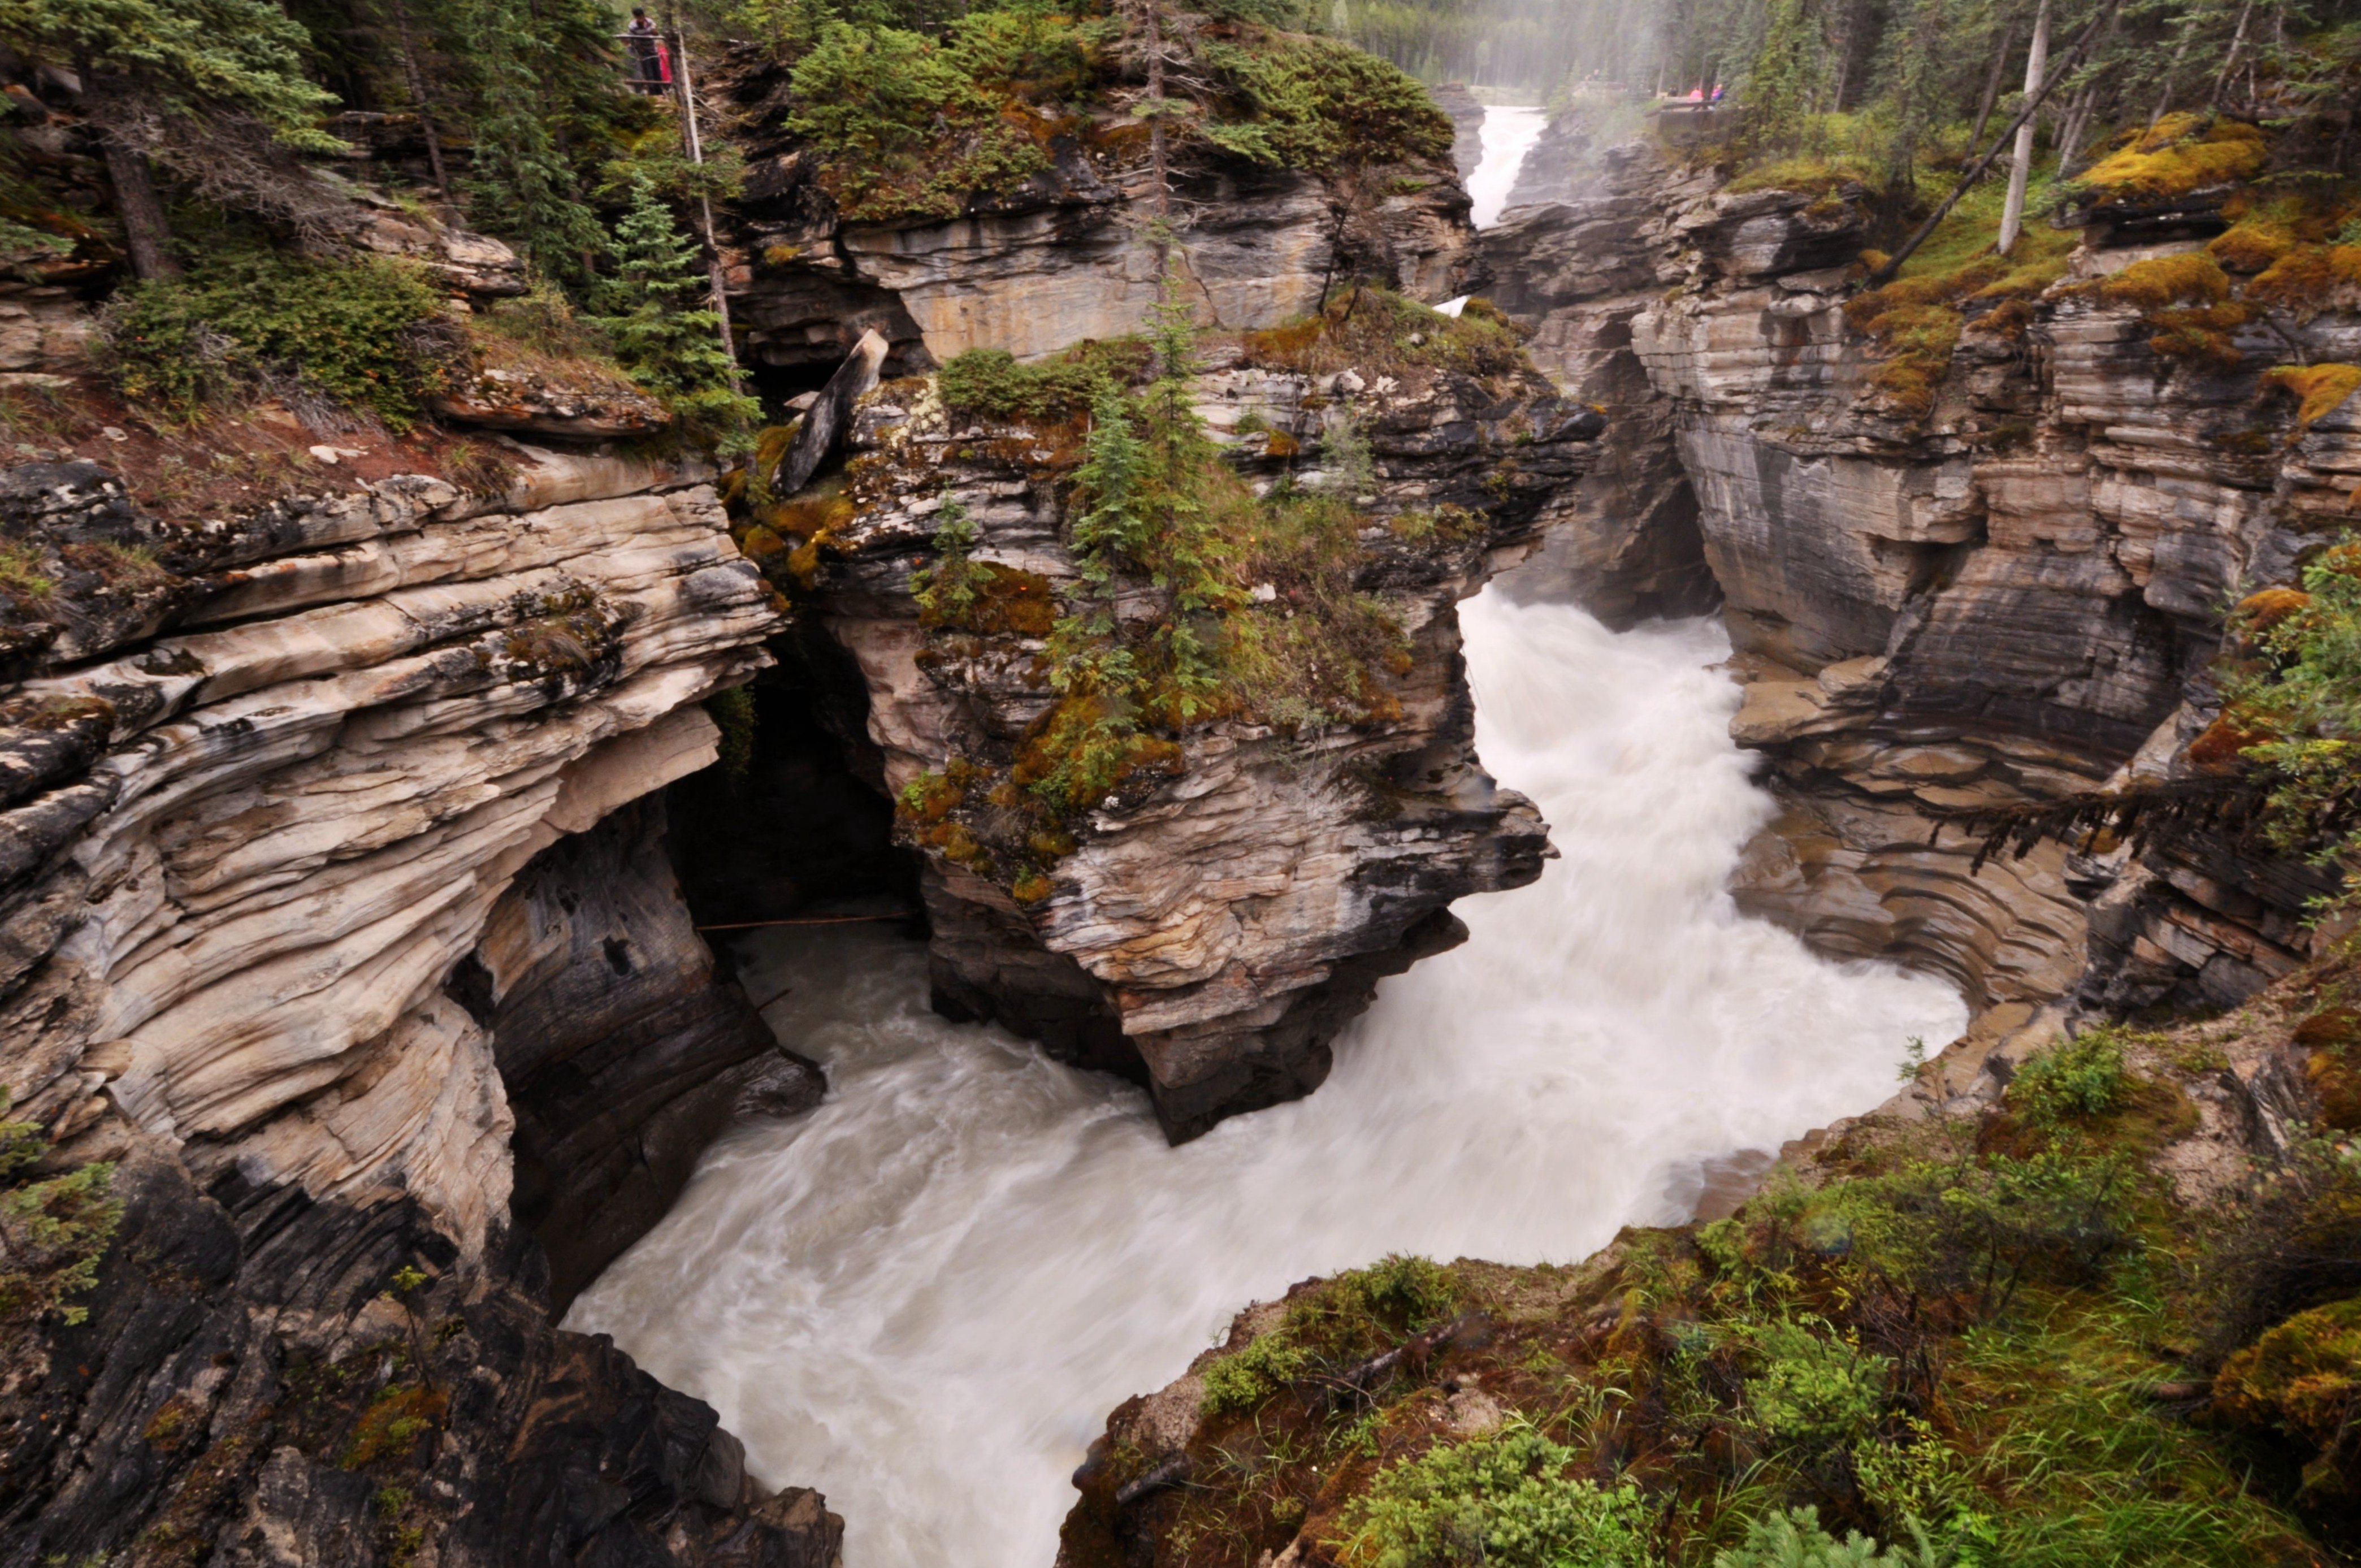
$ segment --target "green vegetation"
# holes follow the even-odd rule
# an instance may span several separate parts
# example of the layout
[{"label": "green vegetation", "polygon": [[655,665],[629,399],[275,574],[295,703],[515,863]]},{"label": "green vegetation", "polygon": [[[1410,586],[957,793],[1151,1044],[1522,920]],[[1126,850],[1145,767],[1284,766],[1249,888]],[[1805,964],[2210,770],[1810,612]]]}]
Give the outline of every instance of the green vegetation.
[{"label": "green vegetation", "polygon": [[992,419],[1049,423],[1085,413],[1110,389],[1128,389],[1143,379],[1150,367],[1152,349],[1145,338],[1126,337],[1104,343],[1085,342],[1039,363],[1020,363],[1005,350],[979,347],[954,356],[940,368],[938,385],[947,407]]},{"label": "green vegetation", "polygon": [[[2312,558],[2302,569],[2301,588],[2268,588],[2242,601],[2229,618],[2230,639],[2217,670],[2224,699],[2221,718],[2191,746],[2191,760],[2218,768],[2251,767],[2267,788],[2265,828],[2274,848],[2325,864],[2351,865],[2350,850],[2361,841],[2361,544],[2348,536]],[[2339,903],[2349,903],[2361,888],[2348,869]]]},{"label": "green vegetation", "polygon": [[1576,1471],[1583,1456],[1522,1424],[1500,1433],[1436,1449],[1383,1470],[1345,1514],[1336,1561],[1349,1568],[1553,1568],[1574,1563],[1588,1568],[1653,1568],[1661,1561],[1653,1546],[1653,1511],[1631,1485],[1607,1488]]},{"label": "green vegetation", "polygon": [[[2349,1541],[2361,1446],[2347,1435],[2361,1409],[2361,1162],[2325,1145],[2303,1145],[2279,1171],[2223,1207],[2192,1210],[2149,1158],[2198,1127],[2177,1074],[2219,1071],[2190,1039],[2097,1029],[2035,1054],[2010,1082],[2003,1114],[1975,1124],[1871,1119],[1771,1185],[1727,1221],[1627,1234],[1580,1268],[1459,1263],[1435,1270],[1424,1310],[1377,1321],[1335,1310],[1355,1276],[1300,1285],[1278,1309],[1257,1309],[1209,1365],[1187,1490],[1125,1517],[1151,1529],[1158,1568],[1246,1567],[1302,1532],[1342,1564],[1627,1563],[1703,1568],[2090,1568],[2323,1561],[2317,1539]],[[1114,1491],[1149,1463],[1115,1450],[1067,1530],[1069,1557],[1086,1563]]]},{"label": "green vegetation", "polygon": [[729,452],[750,445],[748,433],[761,420],[759,404],[737,389],[734,365],[719,345],[718,315],[702,302],[706,283],[694,244],[681,233],[644,177],[632,181],[630,207],[614,232],[613,270],[595,290],[593,323],[604,333],[623,369],[663,400],[692,438]]},{"label": "green vegetation", "polygon": [[77,1300],[95,1285],[97,1269],[121,1221],[122,1204],[111,1192],[114,1166],[105,1162],[87,1163],[43,1179],[33,1174],[49,1149],[41,1128],[33,1123],[6,1120],[11,1100],[5,1089],[0,1089],[0,1341],[12,1340],[48,1321],[72,1326],[87,1320],[88,1308]]},{"label": "green vegetation", "polygon": [[[1381,601],[1357,585],[1377,461],[1348,402],[1326,411],[1319,485],[1282,482],[1258,496],[1207,433],[1191,400],[1195,340],[1185,308],[1167,301],[1146,338],[1085,345],[1037,365],[986,349],[955,357],[936,380],[956,433],[1071,478],[1066,526],[1079,581],[1062,604],[1041,577],[974,556],[975,524],[949,497],[938,517],[934,560],[911,576],[933,660],[974,658],[988,636],[1027,639],[1032,670],[1056,700],[1002,755],[971,757],[911,786],[898,811],[905,839],[1039,900],[1081,818],[1109,802],[1136,798],[1181,772],[1183,738],[1214,720],[1241,718],[1294,734],[1393,720],[1401,711],[1385,679],[1410,667],[1406,635]],[[1307,369],[1351,361],[1366,374],[1459,371],[1498,377],[1530,375],[1512,329],[1485,309],[1455,321],[1376,289],[1341,289],[1319,316],[1246,340],[1249,361]],[[828,542],[833,502],[770,508],[763,524],[781,544],[745,531],[749,552],[776,554],[790,532],[806,542],[785,557],[790,575],[807,576]],[[1481,526],[1458,508],[1397,520],[1392,537],[1421,549],[1458,550]],[[1264,430],[1270,450],[1294,453],[1293,440]],[[981,418],[1015,427],[970,431],[962,422]]]},{"label": "green vegetation", "polygon": [[[883,221],[957,216],[972,197],[1005,195],[1050,168],[1054,138],[1076,137],[1093,152],[1134,161],[1148,152],[1148,120],[1159,122],[1174,148],[1196,140],[1263,163],[1329,173],[1349,166],[1448,159],[1452,128],[1416,82],[1380,59],[1298,29],[1306,19],[1272,7],[1230,6],[1217,27],[1176,28],[1169,36],[1181,52],[1167,80],[1183,96],[1130,103],[1122,18],[1086,5],[1063,13],[1035,3],[990,5],[939,18],[920,6],[880,6],[847,16],[823,0],[749,7],[746,23],[791,59],[789,126],[820,151],[819,181],[849,219]],[[1104,114],[1129,105],[1127,119]]]},{"label": "green vegetation", "polygon": [[443,297],[416,267],[379,258],[313,262],[267,251],[239,250],[214,255],[184,280],[151,282],[126,291],[110,306],[104,323],[104,359],[126,398],[181,420],[194,419],[207,405],[228,405],[271,393],[306,397],[369,411],[396,431],[409,428],[422,416],[425,400],[445,382],[449,347],[423,329],[440,315]]},{"label": "green vegetation", "polygon": [[1339,1377],[1404,1335],[1432,1330],[1459,1304],[1459,1290],[1446,1271],[1426,1258],[1391,1255],[1373,1266],[1336,1275],[1310,1289],[1290,1294],[1277,1323],[1205,1368],[1202,1405],[1205,1414],[1252,1413],[1297,1381],[1312,1376]]}]

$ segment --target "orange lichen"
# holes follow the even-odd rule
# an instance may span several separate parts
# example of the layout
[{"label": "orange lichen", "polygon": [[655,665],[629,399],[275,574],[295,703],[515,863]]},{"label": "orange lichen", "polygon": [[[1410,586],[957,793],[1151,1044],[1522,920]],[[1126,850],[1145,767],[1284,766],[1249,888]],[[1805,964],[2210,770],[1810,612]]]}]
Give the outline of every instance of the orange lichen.
[{"label": "orange lichen", "polygon": [[2265,372],[2262,379],[2267,386],[2287,392],[2298,400],[2297,418],[2300,428],[2308,430],[2315,422],[2338,409],[2361,388],[2361,366],[2333,363],[2310,366],[2280,366]]},{"label": "orange lichen", "polygon": [[2234,368],[2243,360],[2231,334],[2252,319],[2251,308],[2236,301],[2201,307],[2151,312],[2145,319],[2159,331],[2148,340],[2150,349],[2162,357],[2189,359],[2219,369]]},{"label": "orange lichen", "polygon": [[2240,223],[2208,243],[2207,251],[2228,271],[2251,275],[2265,270],[2297,245],[2297,236],[2286,225],[2269,219],[2253,218]]},{"label": "orange lichen", "polygon": [[2165,117],[2153,130],[2128,137],[2125,146],[2092,167],[2081,178],[2082,182],[2111,196],[2172,197],[2250,178],[2260,171],[2268,154],[2264,133],[2253,126],[2232,120],[2178,113]]},{"label": "orange lichen", "polygon": [[2229,619],[2230,627],[2241,639],[2250,641],[2310,606],[2312,597],[2299,588],[2275,587],[2263,589],[2242,599],[2234,609]]}]

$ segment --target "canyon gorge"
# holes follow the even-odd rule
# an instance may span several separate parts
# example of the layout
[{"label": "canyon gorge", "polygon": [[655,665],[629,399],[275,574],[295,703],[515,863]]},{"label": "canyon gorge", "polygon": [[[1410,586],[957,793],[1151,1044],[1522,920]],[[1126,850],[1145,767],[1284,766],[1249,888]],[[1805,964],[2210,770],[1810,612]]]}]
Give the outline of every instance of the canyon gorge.
[{"label": "canyon gorge", "polygon": [[[718,458],[630,381],[494,329],[547,297],[514,250],[420,192],[445,152],[414,116],[355,115],[302,243],[427,279],[433,307],[404,334],[465,334],[474,358],[411,419],[343,419],[267,377],[235,420],[148,418],[122,393],[122,313],[63,262],[28,250],[0,287],[0,1172],[49,1224],[0,1325],[0,1563],[700,1564],[809,1568],[1189,1562],[1216,1450],[1243,1441],[1218,1380],[1328,1274],[1475,1258],[1455,1314],[1403,1319],[1317,1410],[1435,1357],[1426,1437],[1503,1431],[1513,1299],[1609,1336],[1636,1231],[1727,1219],[1773,1175],[1899,1123],[2014,1133],[2009,1084],[2066,1030],[2157,1022],[2129,1058],[2189,1107],[2153,1151],[2191,1194],[2290,1154],[2334,1087],[2291,992],[2336,958],[2338,874],[2209,806],[2141,832],[2224,795],[2225,616],[2258,590],[2296,584],[2361,505],[2361,375],[2326,400],[2264,372],[2361,363],[2361,296],[2242,315],[2210,357],[2161,350],[2160,301],[2128,285],[2202,258],[2242,214],[2235,179],[2164,199],[2098,189],[2038,225],[2055,276],[1960,307],[1931,365],[1859,309],[1897,222],[1859,181],[1767,183],[1609,114],[1423,95],[1290,164],[1233,126],[1167,157],[1128,108],[1029,109],[1019,175],[928,212],[859,195],[803,131],[789,70],[744,45],[698,69],[739,183],[707,221],[746,387],[776,422]],[[1342,1482],[1296,1473],[1236,1517],[1242,1563],[1328,1564]],[[27,72],[56,165],[96,181],[62,87]],[[2261,1019],[2176,1068],[2212,1018]]]}]

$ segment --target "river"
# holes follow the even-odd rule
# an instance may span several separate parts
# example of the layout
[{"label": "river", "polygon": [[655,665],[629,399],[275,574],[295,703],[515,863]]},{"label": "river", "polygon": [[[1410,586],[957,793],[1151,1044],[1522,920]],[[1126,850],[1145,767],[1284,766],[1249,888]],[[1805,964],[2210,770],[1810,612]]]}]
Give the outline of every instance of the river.
[{"label": "river", "polygon": [[[1738,915],[1725,889],[1744,842],[1772,811],[1726,728],[1739,701],[1718,621],[1660,622],[1618,635],[1568,605],[1519,604],[1490,589],[1462,607],[1480,755],[1497,777],[1539,802],[1562,853],[1532,887],[1460,901],[1470,940],[1393,980],[1337,1044],[1331,1080],[1311,1099],[1229,1121],[1183,1148],[1167,1147],[1139,1089],[1055,1065],[997,1028],[951,1025],[928,1011],[925,949],[873,927],[759,932],[738,942],[749,991],[794,990],[767,1012],[781,1038],[827,1064],[829,1100],[805,1118],[739,1126],[714,1146],[674,1212],[575,1302],[566,1327],[607,1332],[659,1378],[712,1402],[765,1483],[817,1486],[848,1519],[847,1568],[1049,1568],[1074,1465],[1115,1404],[1174,1378],[1241,1307],[1304,1277],[1402,1252],[1521,1262],[1580,1259],[1628,1223],[1675,1223],[1690,1214],[1711,1168],[1883,1100],[1913,1036],[1938,1047],[1964,1026],[1964,1004],[1938,980],[1814,957],[1793,936]],[[1504,197],[1532,129],[1492,109],[1477,186]]]}]

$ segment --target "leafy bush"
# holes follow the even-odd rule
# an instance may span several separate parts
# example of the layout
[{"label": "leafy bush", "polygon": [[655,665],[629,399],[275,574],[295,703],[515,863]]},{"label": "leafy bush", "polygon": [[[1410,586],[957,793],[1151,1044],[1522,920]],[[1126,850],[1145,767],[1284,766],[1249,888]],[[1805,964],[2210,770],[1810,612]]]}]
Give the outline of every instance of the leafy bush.
[{"label": "leafy bush", "polygon": [[1629,1482],[1609,1488],[1586,1476],[1570,1475],[1583,1456],[1521,1424],[1497,1434],[1439,1448],[1384,1470],[1345,1511],[1331,1543],[1345,1568],[1651,1568],[1661,1563],[1653,1509]]},{"label": "leafy bush", "polygon": [[1254,1411],[1307,1372],[1310,1354],[1281,1330],[1263,1333],[1240,1350],[1211,1363],[1204,1373],[1201,1409],[1207,1415]]},{"label": "leafy bush", "polygon": [[945,403],[952,409],[996,419],[1042,421],[1068,418],[1093,408],[1103,395],[1128,384],[1144,366],[1146,347],[1135,338],[1107,344],[1087,343],[1039,363],[1020,363],[1004,349],[980,348],[964,351],[943,365],[938,384]]},{"label": "leafy bush", "polygon": [[444,384],[454,338],[433,331],[444,302],[421,268],[377,257],[318,262],[269,253],[234,251],[209,258],[185,280],[139,284],[120,293],[102,318],[102,359],[126,399],[176,419],[192,419],[208,404],[234,404],[267,391],[309,395],[373,413],[395,431],[406,430],[420,417],[424,400]]},{"label": "leafy bush", "polygon": [[842,21],[829,24],[792,71],[789,129],[814,141],[825,159],[820,179],[847,218],[956,217],[972,192],[1007,191],[1050,166],[1047,155],[1034,140],[1013,128],[975,74],[975,67],[1055,71],[1059,52],[1049,41],[1049,18],[1042,18],[1042,32],[1021,32],[1013,25],[977,23],[949,49],[916,32],[888,27],[865,29]]},{"label": "leafy bush", "polygon": [[1747,1385],[1747,1399],[1758,1424],[1773,1439],[1815,1448],[1847,1447],[1871,1431],[1883,1411],[1891,1358],[1865,1354],[1840,1339],[1815,1333],[1800,1323],[1781,1320],[1752,1332],[1751,1347],[1760,1365]]},{"label": "leafy bush", "polygon": [[2104,1113],[2119,1105],[2125,1092],[2125,1045],[2112,1030],[2093,1029],[2044,1049],[2027,1059],[2008,1084],[2007,1101],[2011,1109],[2037,1125],[2056,1126],[2070,1119],[2086,1120]]},{"label": "leafy bush", "polygon": [[1279,1321],[1237,1351],[1209,1365],[1201,1407],[1207,1415],[1255,1410],[1292,1383],[1318,1370],[1338,1371],[1444,1320],[1457,1305],[1459,1295],[1444,1268],[1423,1257],[1391,1255],[1367,1268],[1345,1271],[1290,1299]]},{"label": "leafy bush", "polygon": [[11,1096],[0,1087],[0,1333],[28,1329],[47,1317],[71,1326],[87,1319],[87,1309],[73,1300],[94,1285],[97,1268],[120,1223],[123,1204],[110,1194],[114,1167],[106,1162],[89,1163],[44,1179],[27,1179],[49,1148],[39,1125],[6,1119]]}]

